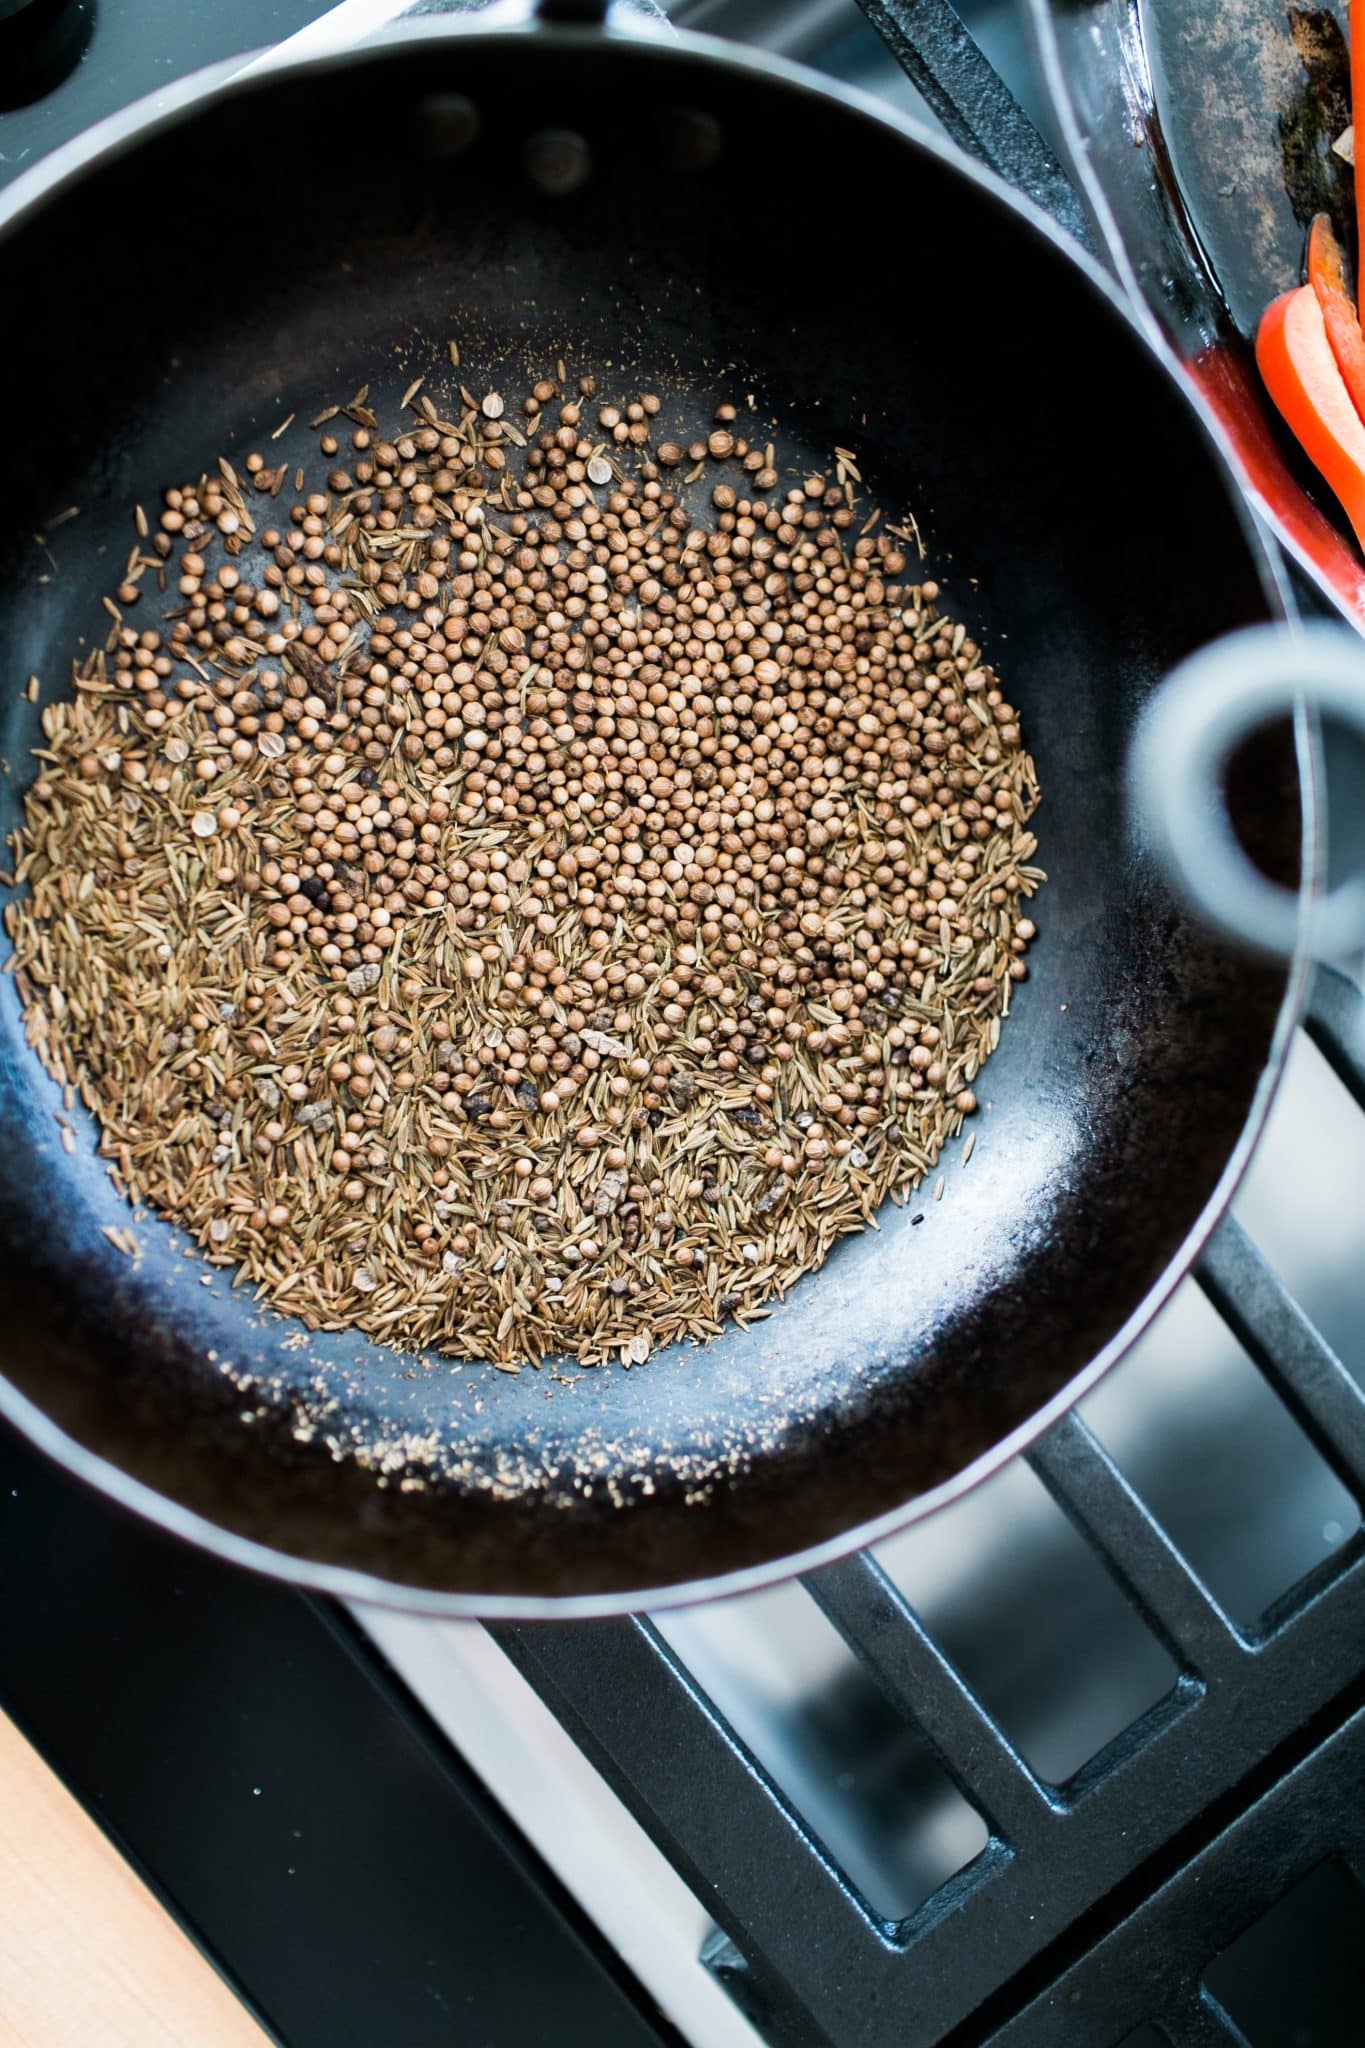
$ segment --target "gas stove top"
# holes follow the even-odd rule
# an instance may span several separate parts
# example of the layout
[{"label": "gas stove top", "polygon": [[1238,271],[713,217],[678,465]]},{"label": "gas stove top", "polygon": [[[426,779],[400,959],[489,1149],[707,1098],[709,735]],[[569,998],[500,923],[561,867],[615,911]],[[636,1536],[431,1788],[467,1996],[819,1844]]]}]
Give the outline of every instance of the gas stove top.
[{"label": "gas stove top", "polygon": [[[1361,1217],[1365,1203],[1365,1056],[1352,984],[1325,976],[1230,1226],[1127,1361],[1027,1458],[877,1553],[765,1592],[637,1622],[491,1630],[328,1604],[244,1578],[129,1521],[6,1436],[0,1439],[0,1699],[168,1901],[274,2036],[296,2048],[420,2048],[427,2042],[835,2043],[837,2048],[1053,2043],[1099,2048],[1220,2041],[1344,2048],[1361,2040],[1358,1959],[1365,1875],[1365,1425]],[[151,0],[34,0],[0,27],[0,183],[130,99],[289,35],[324,12],[310,0],[241,0],[230,10]],[[793,55],[933,118],[853,0],[687,0],[677,19]],[[990,0],[966,13],[979,42],[1046,136],[1049,124],[1013,7]]]}]

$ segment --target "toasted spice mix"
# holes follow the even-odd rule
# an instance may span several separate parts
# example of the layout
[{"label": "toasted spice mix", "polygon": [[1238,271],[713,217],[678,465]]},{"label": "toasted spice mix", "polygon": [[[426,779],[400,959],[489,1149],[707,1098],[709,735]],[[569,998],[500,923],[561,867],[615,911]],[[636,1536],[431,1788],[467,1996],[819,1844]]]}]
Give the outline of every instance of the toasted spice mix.
[{"label": "toasted spice mix", "polygon": [[267,1302],[307,1324],[515,1368],[553,1354],[640,1362],[656,1347],[754,1316],[927,1173],[968,1115],[1032,935],[1034,769],[991,666],[908,559],[917,537],[862,504],[856,458],[840,448],[828,473],[785,480],[731,403],[689,439],[658,435],[659,398],[598,405],[591,376],[569,387],[562,364],[522,399],[455,386],[438,403],[418,379],[402,397],[410,423],[386,439],[364,392],[323,414],[316,476],[257,452],[168,490],[155,523],[139,508],[107,647],[75,669],[73,695],[47,706],[7,915],[30,1045],[93,1112],[117,1184],[186,1227],[214,1263],[240,1268]]}]

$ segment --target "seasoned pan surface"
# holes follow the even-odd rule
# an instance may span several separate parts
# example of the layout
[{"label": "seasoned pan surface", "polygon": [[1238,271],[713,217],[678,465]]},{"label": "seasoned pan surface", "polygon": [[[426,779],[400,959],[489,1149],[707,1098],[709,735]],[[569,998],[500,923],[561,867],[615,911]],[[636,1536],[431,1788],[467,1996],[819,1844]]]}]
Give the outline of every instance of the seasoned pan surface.
[{"label": "seasoned pan surface", "polygon": [[[20,210],[0,245],[8,304],[21,310],[9,370],[11,479],[0,518],[0,627],[6,652],[0,826],[13,826],[39,712],[19,695],[29,672],[59,693],[77,635],[100,633],[99,595],[128,545],[132,502],[368,384],[381,415],[421,371],[438,383],[451,335],[481,380],[513,389],[554,361],[644,378],[664,396],[663,427],[709,412],[719,387],[753,398],[787,461],[808,467],[851,445],[876,503],[914,511],[936,573],[1020,704],[1042,783],[1040,937],[982,1094],[971,1167],[949,1149],[940,1201],[930,1187],[839,1250],[761,1323],[636,1365],[503,1374],[301,1332],[200,1266],[171,1227],[140,1215],[136,1261],[115,1251],[100,1228],[126,1219],[83,1126],[74,1158],[59,1143],[57,1093],[24,1047],[12,981],[0,982],[0,1275],[12,1412],[102,1483],[204,1540],[318,1584],[481,1611],[625,1605],[756,1574],[914,1511],[1110,1357],[1177,1278],[1266,1097],[1287,1017],[1285,980],[1190,931],[1127,831],[1119,794],[1128,736],[1146,695],[1172,662],[1211,636],[1268,613],[1259,560],[1227,478],[1190,410],[1098,283],[984,181],[860,103],[685,37],[670,45],[544,30],[495,36],[449,31],[219,95],[148,128]],[[1299,828],[1292,764],[1273,748],[1244,776],[1246,819],[1268,864],[1293,870]],[[553,196],[526,174],[528,137],[569,127],[586,141],[583,182]],[[296,423],[273,459],[302,459],[312,440]]]}]

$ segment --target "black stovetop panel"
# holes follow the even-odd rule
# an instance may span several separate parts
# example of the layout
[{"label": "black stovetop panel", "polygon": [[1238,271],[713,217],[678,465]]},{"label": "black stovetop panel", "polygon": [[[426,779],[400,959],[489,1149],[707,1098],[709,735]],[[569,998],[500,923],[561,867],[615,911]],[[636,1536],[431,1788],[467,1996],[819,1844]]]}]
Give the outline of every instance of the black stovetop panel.
[{"label": "black stovetop panel", "polygon": [[129,1516],[56,1468],[0,1423],[0,1704],[144,1876],[272,2034],[290,2048],[520,2048],[554,2041],[597,2048],[657,2048],[677,2040],[531,1847],[512,1830],[444,1739],[339,1609],[225,1565]]}]

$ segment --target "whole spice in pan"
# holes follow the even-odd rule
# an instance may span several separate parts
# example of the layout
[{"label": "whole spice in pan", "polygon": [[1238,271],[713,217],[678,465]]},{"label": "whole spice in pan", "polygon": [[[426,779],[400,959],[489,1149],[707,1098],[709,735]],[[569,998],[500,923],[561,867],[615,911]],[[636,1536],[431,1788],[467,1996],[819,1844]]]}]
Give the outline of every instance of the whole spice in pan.
[{"label": "whole spice in pan", "polygon": [[932,580],[913,581],[905,538],[859,504],[855,457],[785,483],[729,403],[694,431],[657,436],[658,397],[596,405],[590,378],[569,394],[561,371],[524,396],[408,387],[413,423],[386,439],[364,393],[319,417],[325,470],[310,479],[257,453],[166,491],[157,526],[140,516],[107,649],[77,669],[73,696],[47,707],[7,916],[31,1044],[53,1073],[80,1089],[121,1187],[186,1226],[213,1262],[240,1267],[268,1303],[311,1324],[508,1366],[552,1354],[639,1362],[658,1346],[753,1316],[931,1169],[968,1114],[1030,940],[1035,779],[1014,709]]}]

